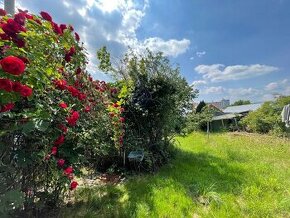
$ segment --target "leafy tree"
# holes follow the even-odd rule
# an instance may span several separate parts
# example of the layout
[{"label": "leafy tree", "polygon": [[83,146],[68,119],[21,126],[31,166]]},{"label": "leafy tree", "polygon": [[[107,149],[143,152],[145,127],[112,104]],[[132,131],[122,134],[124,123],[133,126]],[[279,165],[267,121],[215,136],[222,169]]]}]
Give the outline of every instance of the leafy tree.
[{"label": "leafy tree", "polygon": [[[102,66],[109,66],[109,68],[102,69],[108,71],[120,79],[119,83],[122,88],[122,96],[124,103],[125,110],[124,114],[126,119],[126,134],[124,140],[125,149],[129,152],[133,150],[145,150],[146,164],[147,169],[151,169],[167,160],[169,152],[170,139],[173,134],[181,130],[185,124],[185,112],[191,108],[191,101],[195,95],[195,93],[184,78],[181,77],[179,68],[171,66],[169,60],[160,53],[155,54],[147,50],[143,55],[137,55],[132,52],[126,55],[117,69],[112,69],[111,65],[102,60]],[[99,57],[109,57],[103,53],[107,51],[101,50],[97,53]]]},{"label": "leafy tree", "polygon": [[232,106],[236,106],[243,105],[251,104],[250,100],[239,100],[235,101],[232,105]]},{"label": "leafy tree", "polygon": [[200,113],[202,110],[206,105],[207,104],[203,101],[201,101],[198,105],[196,109],[196,113]]}]

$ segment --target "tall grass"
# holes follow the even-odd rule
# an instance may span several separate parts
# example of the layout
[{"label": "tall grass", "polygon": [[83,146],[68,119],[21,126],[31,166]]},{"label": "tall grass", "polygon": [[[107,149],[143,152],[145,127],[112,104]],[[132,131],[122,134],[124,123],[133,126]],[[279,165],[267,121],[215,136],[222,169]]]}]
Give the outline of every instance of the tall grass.
[{"label": "tall grass", "polygon": [[184,137],[176,137],[180,143],[176,143],[177,153],[175,158],[154,175],[150,174],[129,177],[126,182],[118,185],[109,185],[92,188],[81,188],[77,191],[75,204],[60,211],[62,217],[290,217],[290,141],[262,135],[242,134],[213,134],[207,139],[206,135],[199,133],[194,133]]}]

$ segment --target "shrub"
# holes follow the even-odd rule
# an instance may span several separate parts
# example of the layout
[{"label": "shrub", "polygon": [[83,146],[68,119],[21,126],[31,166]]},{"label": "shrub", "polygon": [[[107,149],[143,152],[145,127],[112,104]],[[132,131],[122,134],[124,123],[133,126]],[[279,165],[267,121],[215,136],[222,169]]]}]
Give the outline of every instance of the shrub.
[{"label": "shrub", "polygon": [[54,206],[62,200],[63,195],[68,189],[73,190],[78,186],[73,176],[80,174],[80,168],[87,166],[92,167],[92,160],[96,162],[96,158],[107,155],[118,155],[119,148],[122,144],[123,130],[123,123],[120,118],[123,109],[118,102],[118,90],[105,82],[95,81],[86,71],[86,60],[85,51],[78,35],[70,25],[56,24],[47,12],[41,12],[41,17],[21,11],[13,17],[5,16],[1,17],[0,65],[0,158],[0,179],[1,183],[0,194],[0,216],[23,204],[26,211],[36,206],[40,209],[46,206]]},{"label": "shrub", "polygon": [[281,118],[281,113],[284,106],[290,103],[290,96],[283,96],[278,98],[274,101],[265,102],[262,106],[262,107],[257,110],[253,112],[250,112],[246,117],[242,119],[242,125],[249,131],[260,133],[272,133],[278,135],[284,135],[288,133],[289,135],[289,130],[286,129],[285,124],[286,123],[282,123]]},{"label": "shrub", "polygon": [[127,54],[121,62],[120,68],[113,70],[109,62],[109,56],[104,48],[98,52],[98,56],[102,65],[102,70],[111,71],[116,78],[120,79],[119,83],[122,88],[120,97],[123,99],[125,111],[124,115],[126,120],[126,134],[124,140],[125,149],[128,152],[136,150],[141,150],[145,151],[145,169],[150,170],[163,163],[169,158],[169,149],[170,139],[173,134],[182,130],[185,123],[185,111],[191,107],[190,102],[195,94],[184,78],[180,76],[179,67],[175,68],[171,66],[169,60],[160,53],[155,54],[147,50],[145,54],[139,55],[132,53]]}]

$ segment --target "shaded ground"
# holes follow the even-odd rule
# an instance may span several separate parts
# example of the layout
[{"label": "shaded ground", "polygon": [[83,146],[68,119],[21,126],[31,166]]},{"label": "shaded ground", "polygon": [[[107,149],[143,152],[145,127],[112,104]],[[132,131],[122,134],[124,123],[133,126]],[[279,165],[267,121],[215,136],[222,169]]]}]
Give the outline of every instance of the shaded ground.
[{"label": "shaded ground", "polygon": [[80,188],[77,192],[75,198],[76,203],[62,210],[60,217],[290,217],[290,142],[285,140],[267,136],[247,134],[212,134],[208,140],[205,134],[195,133],[185,137],[178,137],[176,158],[154,175],[144,175],[131,177],[117,185],[112,184],[92,186],[85,188]]}]

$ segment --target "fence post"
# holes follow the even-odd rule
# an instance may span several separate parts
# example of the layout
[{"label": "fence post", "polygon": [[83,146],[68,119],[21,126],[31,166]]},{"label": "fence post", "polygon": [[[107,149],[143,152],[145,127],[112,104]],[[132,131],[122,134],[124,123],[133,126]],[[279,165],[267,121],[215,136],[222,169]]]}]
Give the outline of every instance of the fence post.
[{"label": "fence post", "polygon": [[4,0],[4,8],[8,15],[9,14],[13,16],[15,13],[15,0]]}]

